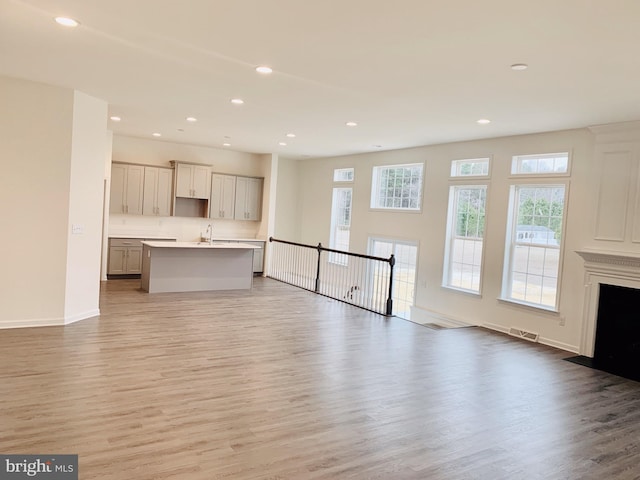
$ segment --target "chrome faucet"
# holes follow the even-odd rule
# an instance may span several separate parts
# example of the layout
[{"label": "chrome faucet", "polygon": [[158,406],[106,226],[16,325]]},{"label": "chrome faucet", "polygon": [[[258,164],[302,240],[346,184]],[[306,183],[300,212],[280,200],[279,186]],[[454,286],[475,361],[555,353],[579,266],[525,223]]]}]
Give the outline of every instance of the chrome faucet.
[{"label": "chrome faucet", "polygon": [[205,234],[209,244],[211,245],[212,243],[212,224],[208,224],[207,229]]}]

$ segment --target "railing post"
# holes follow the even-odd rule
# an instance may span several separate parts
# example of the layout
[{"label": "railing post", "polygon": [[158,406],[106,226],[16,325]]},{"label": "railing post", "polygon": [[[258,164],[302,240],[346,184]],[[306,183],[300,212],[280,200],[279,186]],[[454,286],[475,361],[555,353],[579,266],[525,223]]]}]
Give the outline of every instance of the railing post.
[{"label": "railing post", "polygon": [[390,274],[389,287],[388,296],[386,304],[386,316],[392,316],[393,302],[392,298],[393,288],[393,282],[394,272],[395,258],[393,254],[391,254],[389,260],[390,270]]},{"label": "railing post", "polygon": [[317,267],[315,283],[315,292],[318,293],[319,291],[320,283],[320,264],[322,248],[322,244],[318,242],[317,250],[318,254],[317,261]]}]

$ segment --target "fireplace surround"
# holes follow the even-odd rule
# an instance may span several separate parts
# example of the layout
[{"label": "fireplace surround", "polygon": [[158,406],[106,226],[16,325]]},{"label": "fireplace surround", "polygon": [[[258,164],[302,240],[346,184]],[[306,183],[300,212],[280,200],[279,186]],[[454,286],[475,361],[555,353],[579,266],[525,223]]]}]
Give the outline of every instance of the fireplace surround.
[{"label": "fireplace surround", "polygon": [[640,254],[587,249],[575,252],[585,260],[585,302],[583,310],[584,319],[580,350],[580,354],[593,358],[595,367],[630,378],[640,380],[640,324],[640,315],[637,308],[640,304]]}]

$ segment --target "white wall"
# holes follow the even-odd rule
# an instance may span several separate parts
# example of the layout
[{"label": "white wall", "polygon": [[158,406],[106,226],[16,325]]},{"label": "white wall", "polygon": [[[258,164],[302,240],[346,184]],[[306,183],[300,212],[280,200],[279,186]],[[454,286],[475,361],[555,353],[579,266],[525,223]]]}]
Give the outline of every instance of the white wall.
[{"label": "white wall", "polygon": [[[590,180],[593,155],[593,136],[587,129],[464,142],[368,154],[300,161],[298,194],[300,234],[298,240],[308,244],[329,243],[330,218],[333,168],[355,167],[351,233],[351,251],[366,253],[368,238],[372,236],[387,237],[416,241],[419,246],[419,264],[416,295],[416,305],[423,313],[476,325],[485,325],[503,331],[512,326],[539,333],[543,342],[573,351],[578,351],[582,326],[583,262],[573,251],[580,249],[589,233],[590,220],[584,209],[591,201]],[[572,165],[566,231],[559,314],[500,301],[509,190],[511,182],[509,175],[512,155],[571,151]],[[441,287],[451,159],[492,157],[492,168],[488,197],[482,296],[474,296]],[[423,207],[420,213],[398,213],[374,211],[369,209],[371,186],[372,165],[426,162]]]},{"label": "white wall", "polygon": [[274,237],[283,239],[296,240],[300,238],[301,230],[299,206],[298,169],[299,161],[290,159],[286,159],[280,158],[277,171],[277,199],[274,223]]},{"label": "white wall", "polygon": [[[62,324],[67,319],[79,319],[84,312],[97,310],[96,296],[93,292],[87,302],[92,305],[86,309],[83,299],[75,299],[76,286],[83,282],[91,282],[94,290],[99,286],[99,276],[94,271],[100,260],[100,242],[99,229],[101,200],[85,199],[82,192],[92,189],[102,191],[102,170],[96,176],[81,180],[77,177],[84,174],[84,154],[100,148],[104,140],[89,149],[74,134],[75,122],[86,122],[87,126],[79,127],[83,133],[95,132],[106,115],[106,109],[87,110],[87,104],[96,101],[71,90],[12,78],[0,77],[0,103],[5,114],[0,119],[0,155],[2,166],[0,181],[0,217],[3,227],[1,243],[3,255],[3,271],[0,277],[0,328]],[[70,221],[81,221],[91,232],[78,242],[69,242]],[[95,168],[102,168],[104,157],[102,153]],[[93,213],[93,207],[97,207],[97,216],[89,218]]]},{"label": "white wall", "polygon": [[[270,163],[269,156],[260,155],[207,147],[114,135],[112,160],[116,162],[133,163],[165,167],[170,167],[170,160],[176,160],[211,165],[214,172],[229,174],[260,177],[265,177],[266,186]],[[262,223],[268,221],[264,215],[262,222],[242,221],[216,219],[177,217],[158,217],[152,216],[111,214],[109,220],[109,235],[128,234],[144,236],[164,235],[176,238],[180,241],[199,241],[200,234],[205,232],[208,224],[212,223],[214,227],[214,237],[233,238],[257,238],[264,227]]]},{"label": "white wall", "polygon": [[70,198],[69,216],[67,228],[68,242],[67,253],[65,303],[65,324],[99,314],[99,302],[103,212],[103,193],[105,162],[105,153],[107,149],[106,121],[107,117],[107,103],[79,92],[75,92],[72,131],[72,150],[69,194]]}]

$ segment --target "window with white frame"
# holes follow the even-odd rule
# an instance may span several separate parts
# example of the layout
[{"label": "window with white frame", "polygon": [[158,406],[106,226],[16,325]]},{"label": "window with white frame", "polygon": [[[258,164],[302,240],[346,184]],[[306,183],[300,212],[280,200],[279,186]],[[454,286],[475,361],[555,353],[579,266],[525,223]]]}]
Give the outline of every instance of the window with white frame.
[{"label": "window with white frame", "polygon": [[510,221],[505,252],[505,273],[503,277],[503,298],[509,300],[551,310],[557,310],[563,221],[565,212],[566,190],[565,184],[547,184],[541,185],[521,184],[511,186],[510,203]]},{"label": "window with white frame", "polygon": [[[369,238],[369,254],[380,257],[389,258],[392,253],[395,258],[394,275],[392,291],[393,308],[392,314],[405,319],[410,319],[411,308],[414,304],[415,298],[415,289],[417,270],[417,263],[418,247],[416,242],[407,241],[382,238]],[[378,279],[372,279],[373,283],[377,283]]]},{"label": "window with white frame", "polygon": [[528,155],[520,155],[512,157],[512,164],[511,173],[514,175],[564,175],[568,174],[569,168],[569,152],[563,152],[561,153],[540,154]]},{"label": "window with white frame", "polygon": [[485,177],[489,176],[489,158],[479,158],[475,159],[455,160],[451,162],[451,170],[450,177],[470,177],[474,176]]},{"label": "window with white frame", "polygon": [[[338,250],[349,251],[350,226],[351,222],[352,188],[339,187],[341,188],[333,188],[330,241],[330,248]],[[346,265],[348,256],[332,252],[329,256],[329,262]]]},{"label": "window with white frame", "polygon": [[419,211],[421,206],[423,169],[424,165],[420,163],[418,164],[410,164],[387,166],[378,166],[373,168],[371,199],[371,208],[380,209],[406,210]]},{"label": "window with white frame", "polygon": [[443,282],[444,286],[476,293],[480,293],[485,223],[487,185],[457,185],[450,187],[446,246]]},{"label": "window with white frame", "polygon": [[333,182],[354,182],[354,168],[343,168],[341,169],[335,169],[334,173]]}]

